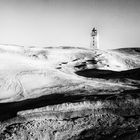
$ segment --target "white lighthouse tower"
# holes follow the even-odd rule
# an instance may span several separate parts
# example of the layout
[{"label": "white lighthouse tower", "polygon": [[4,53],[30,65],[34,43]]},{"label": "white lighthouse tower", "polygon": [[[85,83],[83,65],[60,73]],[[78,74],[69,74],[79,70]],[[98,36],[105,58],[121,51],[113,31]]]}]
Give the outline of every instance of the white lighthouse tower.
[{"label": "white lighthouse tower", "polygon": [[97,36],[99,36],[97,32],[97,29],[95,27],[92,29],[91,36],[92,38],[91,39],[90,48],[93,49],[98,49],[99,47],[99,37]]}]

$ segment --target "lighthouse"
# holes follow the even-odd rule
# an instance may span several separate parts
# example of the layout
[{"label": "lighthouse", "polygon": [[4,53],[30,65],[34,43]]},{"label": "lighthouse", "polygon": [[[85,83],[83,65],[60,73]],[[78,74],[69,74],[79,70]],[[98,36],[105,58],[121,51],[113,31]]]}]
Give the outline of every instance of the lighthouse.
[{"label": "lighthouse", "polygon": [[91,36],[90,48],[93,49],[98,49],[99,47],[99,43],[97,29],[95,27],[92,29]]}]

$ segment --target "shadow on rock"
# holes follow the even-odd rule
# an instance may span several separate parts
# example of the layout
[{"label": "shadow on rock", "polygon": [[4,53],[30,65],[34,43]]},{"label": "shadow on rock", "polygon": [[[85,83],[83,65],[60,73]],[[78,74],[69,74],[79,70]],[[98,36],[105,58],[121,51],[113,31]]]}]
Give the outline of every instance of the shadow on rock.
[{"label": "shadow on rock", "polygon": [[77,75],[82,76],[89,78],[95,78],[110,79],[127,78],[135,80],[140,80],[140,68],[136,68],[138,69],[134,69],[123,71],[118,72],[118,71],[107,70],[93,69],[88,69],[75,72]]}]

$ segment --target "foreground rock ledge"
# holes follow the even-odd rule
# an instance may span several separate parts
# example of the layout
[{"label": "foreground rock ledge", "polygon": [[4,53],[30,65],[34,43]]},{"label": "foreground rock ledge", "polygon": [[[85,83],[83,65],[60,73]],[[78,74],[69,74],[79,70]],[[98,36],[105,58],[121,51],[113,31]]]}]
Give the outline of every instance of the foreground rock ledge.
[{"label": "foreground rock ledge", "polygon": [[119,95],[118,97],[114,95],[109,97],[106,99],[102,99],[102,97],[96,101],[86,101],[75,103],[65,103],[57,105],[44,107],[36,109],[17,112],[17,116],[9,120],[2,122],[1,126],[1,130],[0,139],[42,139],[52,139],[57,140],[74,139],[79,140],[88,138],[89,139],[101,139],[105,138],[112,139],[117,139],[125,137],[125,134],[132,134],[129,136],[137,140],[139,137],[139,135],[133,136],[134,133],[139,133],[140,121],[139,114],[140,116],[140,100],[133,95],[128,94],[124,95]]}]

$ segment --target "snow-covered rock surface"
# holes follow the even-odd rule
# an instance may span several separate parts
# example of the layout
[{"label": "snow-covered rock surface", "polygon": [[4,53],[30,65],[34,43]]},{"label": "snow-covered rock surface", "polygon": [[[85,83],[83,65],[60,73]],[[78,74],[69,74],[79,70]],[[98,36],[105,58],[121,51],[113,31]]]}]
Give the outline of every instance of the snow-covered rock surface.
[{"label": "snow-covered rock surface", "polygon": [[79,140],[88,138],[92,139],[111,138],[113,139],[122,137],[127,131],[127,129],[132,129],[132,132],[138,130],[140,123],[138,123],[140,117],[134,118],[134,117],[139,116],[140,104],[139,91],[140,93],[140,49],[136,48],[111,50],[106,51],[85,49],[86,48],[64,47],[58,47],[60,48],[50,47],[43,48],[35,47],[28,47],[13,45],[0,45],[0,122],[1,120],[0,129],[0,139],[38,139],[43,140],[74,139]]}]

